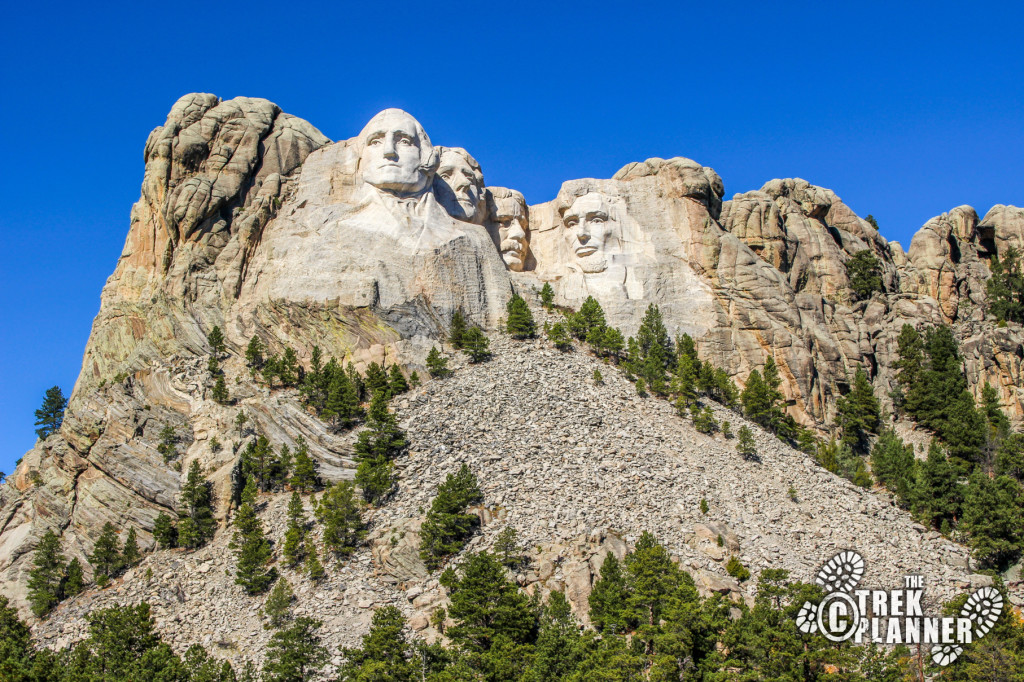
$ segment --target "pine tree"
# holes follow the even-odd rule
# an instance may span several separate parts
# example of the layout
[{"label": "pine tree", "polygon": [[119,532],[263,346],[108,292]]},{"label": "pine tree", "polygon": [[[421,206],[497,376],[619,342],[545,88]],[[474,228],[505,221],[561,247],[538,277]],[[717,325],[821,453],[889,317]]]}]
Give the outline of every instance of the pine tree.
[{"label": "pine tree", "polygon": [[547,604],[543,610],[540,620],[540,626],[535,648],[535,654],[525,679],[540,680],[566,680],[575,672],[585,653],[584,643],[579,624],[573,616],[571,605],[561,591],[552,591],[549,596]]},{"label": "pine tree", "polygon": [[206,338],[214,354],[223,354],[227,352],[224,336],[219,326],[214,326]]},{"label": "pine tree", "polygon": [[[913,415],[917,410],[917,406],[913,402],[914,398],[910,394],[910,388],[918,384],[923,368],[924,358],[923,353],[924,345],[920,334],[914,327],[908,324],[904,324],[897,339],[897,360],[893,366],[897,371],[896,380],[899,387],[894,391],[893,400],[897,408],[905,410],[909,414]],[[908,399],[912,400],[911,405],[907,404]]]},{"label": "pine tree", "polygon": [[288,526],[284,538],[283,552],[285,564],[291,568],[297,567],[304,561],[306,554],[306,529],[307,521],[302,500],[298,491],[294,491],[290,500],[288,508]]},{"label": "pine tree", "polygon": [[270,627],[281,628],[292,619],[291,606],[295,596],[290,584],[283,575],[276,581],[265,602],[262,611],[263,617],[267,619]]},{"label": "pine tree", "polygon": [[128,534],[123,548],[121,554],[122,563],[124,567],[130,567],[136,565],[141,559],[141,553],[138,545],[137,534],[135,526],[130,526]]},{"label": "pine tree", "polygon": [[106,585],[110,578],[116,576],[121,566],[121,556],[114,526],[109,522],[105,522],[100,535],[94,545],[93,551],[89,556],[89,561],[93,567],[95,580],[101,587]]},{"label": "pine tree", "polygon": [[625,577],[622,566],[613,553],[608,552],[601,566],[599,579],[594,582],[592,591],[588,598],[591,622],[599,632],[625,633],[633,624],[626,607],[628,596]]},{"label": "pine tree", "polygon": [[264,356],[265,348],[262,342],[258,336],[254,335],[250,340],[245,353],[247,366],[251,368],[254,372],[262,368],[264,361]]},{"label": "pine tree", "polygon": [[375,396],[379,393],[385,394],[385,399],[390,398],[388,375],[384,368],[376,362],[372,362],[367,366],[365,382],[367,390],[370,392],[371,396]]},{"label": "pine tree", "polygon": [[83,591],[85,586],[84,572],[81,564],[76,557],[68,563],[64,573],[63,583],[61,591],[65,598],[70,598],[75,596]]},{"label": "pine tree", "polygon": [[447,366],[447,360],[438,350],[436,346],[433,346],[428,354],[426,361],[429,374],[435,378],[443,378],[447,376],[451,373]]},{"label": "pine tree", "polygon": [[277,376],[283,387],[289,387],[294,386],[301,378],[301,370],[296,352],[292,347],[287,346],[280,360],[277,364],[276,370]]},{"label": "pine tree", "polygon": [[242,474],[245,479],[252,475],[255,479],[259,490],[266,493],[271,487],[274,458],[273,451],[268,440],[265,436],[261,435],[254,440],[249,442],[241,456],[241,462]]},{"label": "pine tree", "polygon": [[962,496],[956,470],[948,461],[941,447],[933,440],[929,448],[927,459],[918,465],[918,477],[913,494],[913,512],[927,524],[940,528],[944,522],[950,524],[959,516]]},{"label": "pine tree", "polygon": [[64,597],[61,588],[64,575],[64,557],[60,549],[60,542],[53,530],[47,530],[36,549],[27,584],[28,590],[28,600],[35,615],[41,618],[50,612]]},{"label": "pine tree", "polygon": [[270,544],[264,535],[262,524],[251,504],[245,503],[238,509],[234,520],[235,530],[230,546],[235,551],[236,561],[236,575],[235,582],[243,587],[250,596],[264,592],[276,579],[276,573],[273,569],[267,570],[266,566],[272,555]]},{"label": "pine tree", "polygon": [[1016,246],[1010,246],[1001,257],[995,257],[990,262],[991,276],[986,285],[989,312],[1001,321],[1010,321],[1024,324],[1024,272],[1022,272],[1020,254]]},{"label": "pine tree", "polygon": [[882,265],[878,258],[873,255],[870,250],[862,250],[852,256],[846,264],[846,268],[852,290],[858,300],[870,298],[873,293],[883,291],[884,287],[882,276]]},{"label": "pine tree", "polygon": [[409,384],[410,388],[416,388],[420,386],[422,382],[419,375],[417,371],[413,370],[410,374],[409,379]]},{"label": "pine tree", "polygon": [[391,366],[388,383],[388,388],[391,396],[395,396],[409,391],[409,386],[400,369],[397,364]]},{"label": "pine tree", "polygon": [[597,300],[593,296],[589,296],[582,305],[579,311],[568,316],[565,323],[567,332],[580,341],[586,340],[592,329],[606,327],[606,319],[602,308]]},{"label": "pine tree", "polygon": [[303,437],[299,436],[296,441],[296,450],[294,458],[293,472],[289,481],[291,486],[303,493],[311,492],[318,484],[319,479],[317,462],[310,456],[308,446]]},{"label": "pine tree", "polygon": [[695,405],[692,414],[693,425],[696,430],[705,434],[710,434],[715,432],[718,428],[718,424],[714,417],[712,412],[709,407],[705,407],[698,409]]},{"label": "pine tree", "polygon": [[153,536],[158,545],[162,549],[168,549],[176,546],[177,540],[177,533],[170,517],[166,514],[162,512],[155,518],[153,530]]},{"label": "pine tree", "polygon": [[837,421],[842,432],[842,442],[859,452],[867,452],[869,445],[869,434],[876,434],[881,418],[879,400],[874,395],[873,388],[863,368],[858,367],[850,393],[837,399]]},{"label": "pine tree", "polygon": [[487,552],[469,554],[456,570],[449,568],[441,575],[441,584],[448,590],[451,602],[447,613],[457,623],[445,632],[452,641],[459,641],[468,651],[486,652],[497,639],[505,638],[514,643],[524,643],[532,639],[535,631],[536,615],[527,597],[506,577],[505,570],[499,561]]},{"label": "pine tree", "polygon": [[322,416],[326,419],[330,419],[336,428],[346,429],[351,428],[362,415],[362,411],[359,402],[358,390],[347,373],[340,370],[331,370],[324,408]]},{"label": "pine tree", "polygon": [[604,384],[603,377],[599,369],[595,368],[594,372],[592,376],[592,380],[595,386],[599,386]]},{"label": "pine tree", "polygon": [[393,471],[393,461],[407,446],[405,435],[397,426],[397,422],[388,409],[386,392],[379,391],[373,395],[367,419],[367,428],[359,433],[354,449],[358,465],[355,480],[362,490],[366,501],[376,504],[382,501],[390,492],[394,486]]},{"label": "pine tree", "polygon": [[221,372],[217,377],[214,387],[211,392],[211,396],[214,401],[222,405],[226,404],[230,401],[230,396],[227,387],[224,375]]},{"label": "pine tree", "polygon": [[564,352],[572,349],[572,342],[564,324],[559,322],[547,328],[546,334],[548,338],[555,346],[559,350]]},{"label": "pine tree", "polygon": [[1008,475],[1020,482],[1024,482],[1024,434],[1012,434],[1002,440],[996,453],[995,468],[997,475]]},{"label": "pine tree", "polygon": [[482,502],[483,498],[476,477],[464,463],[456,474],[449,474],[440,486],[422,525],[420,533],[421,538],[420,555],[429,569],[434,570],[439,566],[443,558],[459,552],[475,529],[479,526],[480,518],[475,514],[465,512],[470,505]]},{"label": "pine tree", "polygon": [[905,445],[893,430],[887,429],[881,433],[872,450],[871,455],[872,470],[878,481],[894,493],[902,506],[909,506],[917,474],[916,463],[912,445]]},{"label": "pine tree", "polygon": [[236,416],[234,421],[235,425],[238,430],[240,439],[243,435],[243,431],[246,424],[248,420],[247,414],[243,410],[239,410]]},{"label": "pine tree", "polygon": [[304,569],[311,580],[315,582],[318,582],[326,577],[326,572],[322,564],[319,559],[317,549],[314,543],[309,543],[307,547],[307,557],[304,565]]},{"label": "pine tree", "polygon": [[478,363],[489,358],[491,354],[489,350],[489,340],[478,326],[474,326],[465,332],[462,338],[462,348],[469,357],[471,363]]},{"label": "pine tree", "polygon": [[353,484],[348,481],[341,481],[326,489],[315,511],[316,517],[323,527],[323,540],[325,548],[339,557],[349,556],[361,544],[367,533],[366,527],[362,520],[358,503],[355,497]]},{"label": "pine tree", "polygon": [[964,500],[961,528],[968,533],[975,558],[987,565],[1003,571],[1013,559],[1019,557],[1024,546],[1024,511],[1021,501],[1024,490],[1019,483],[1006,475],[993,479],[981,471],[977,471],[971,476]]},{"label": "pine tree", "polygon": [[543,307],[550,310],[553,306],[554,296],[554,292],[549,282],[545,282],[540,292],[540,296]]},{"label": "pine tree", "polygon": [[361,682],[375,680],[382,682],[414,682],[416,678],[411,647],[404,636],[406,622],[401,612],[397,607],[388,605],[377,610],[373,614],[369,632],[362,637],[362,645],[358,648],[347,648],[342,651],[345,661],[340,671],[339,682]]},{"label": "pine tree", "polygon": [[320,621],[303,616],[295,619],[289,627],[277,631],[271,638],[267,646],[263,674],[264,682],[304,682],[313,679],[318,670],[327,661],[327,650],[322,644],[318,631],[321,625]]},{"label": "pine tree", "polygon": [[512,570],[521,565],[524,559],[523,551],[518,542],[518,537],[516,529],[512,525],[507,525],[496,537],[492,549],[494,554],[504,566]]},{"label": "pine tree", "polygon": [[449,341],[455,349],[463,349],[463,337],[467,330],[466,320],[461,310],[456,310],[453,315],[450,327],[449,336]]},{"label": "pine tree", "polygon": [[162,455],[165,465],[178,456],[176,445],[178,441],[178,438],[174,427],[170,425],[165,425],[159,433],[160,441],[157,447],[158,452]]},{"label": "pine tree", "polygon": [[507,333],[516,339],[525,339],[534,337],[536,333],[536,324],[525,299],[514,293],[506,305],[507,316],[506,327]]},{"label": "pine tree", "polygon": [[44,439],[59,430],[62,424],[65,409],[67,404],[67,400],[58,386],[53,386],[45,392],[44,400],[41,407],[35,411],[36,421],[34,425],[41,428],[36,429],[36,434],[40,439]]},{"label": "pine tree", "polygon": [[757,448],[752,432],[748,426],[742,425],[737,432],[737,437],[736,450],[745,460],[752,461],[758,461]]},{"label": "pine tree", "polygon": [[36,656],[29,627],[19,619],[17,610],[10,606],[8,597],[0,595],[0,679],[11,682],[47,682],[52,678],[46,674],[39,674],[34,665]]},{"label": "pine tree", "polygon": [[213,537],[216,525],[212,507],[212,485],[202,475],[201,469],[197,460],[192,460],[185,482],[181,489],[178,534],[179,545],[191,549],[195,549],[203,545]]}]

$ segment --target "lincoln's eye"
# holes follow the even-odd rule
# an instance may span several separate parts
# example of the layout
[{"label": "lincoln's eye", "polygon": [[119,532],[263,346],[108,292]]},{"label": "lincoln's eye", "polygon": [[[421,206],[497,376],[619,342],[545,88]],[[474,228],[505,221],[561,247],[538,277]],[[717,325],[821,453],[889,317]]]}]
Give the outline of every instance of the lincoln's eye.
[{"label": "lincoln's eye", "polygon": [[570,218],[572,219],[568,219],[565,223],[567,228],[575,228],[579,221],[575,218]]}]

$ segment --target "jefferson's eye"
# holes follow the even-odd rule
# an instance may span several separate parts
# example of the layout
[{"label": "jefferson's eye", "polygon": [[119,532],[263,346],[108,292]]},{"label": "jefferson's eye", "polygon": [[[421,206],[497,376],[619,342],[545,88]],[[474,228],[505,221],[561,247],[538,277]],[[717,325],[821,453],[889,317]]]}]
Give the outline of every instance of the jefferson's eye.
[{"label": "jefferson's eye", "polygon": [[451,172],[443,172],[442,174],[441,172],[441,177],[446,180],[450,180],[452,176]]},{"label": "jefferson's eye", "polygon": [[603,224],[605,221],[604,217],[596,216],[592,218],[588,221],[594,224]]}]

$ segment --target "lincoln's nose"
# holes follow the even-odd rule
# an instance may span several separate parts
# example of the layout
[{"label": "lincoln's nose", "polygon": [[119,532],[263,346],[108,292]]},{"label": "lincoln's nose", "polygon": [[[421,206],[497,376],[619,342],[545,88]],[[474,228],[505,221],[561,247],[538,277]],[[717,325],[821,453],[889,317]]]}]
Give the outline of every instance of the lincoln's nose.
[{"label": "lincoln's nose", "polygon": [[589,231],[584,221],[580,221],[577,225],[575,231],[576,236],[579,242],[582,244],[586,243],[590,237]]}]

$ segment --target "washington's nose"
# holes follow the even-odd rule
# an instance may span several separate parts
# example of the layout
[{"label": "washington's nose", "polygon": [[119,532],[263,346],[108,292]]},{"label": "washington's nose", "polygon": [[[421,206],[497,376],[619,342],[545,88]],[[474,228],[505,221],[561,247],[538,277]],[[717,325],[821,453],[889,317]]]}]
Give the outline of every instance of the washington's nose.
[{"label": "washington's nose", "polygon": [[384,157],[390,159],[397,159],[397,152],[395,142],[390,136],[385,137],[384,148]]}]

